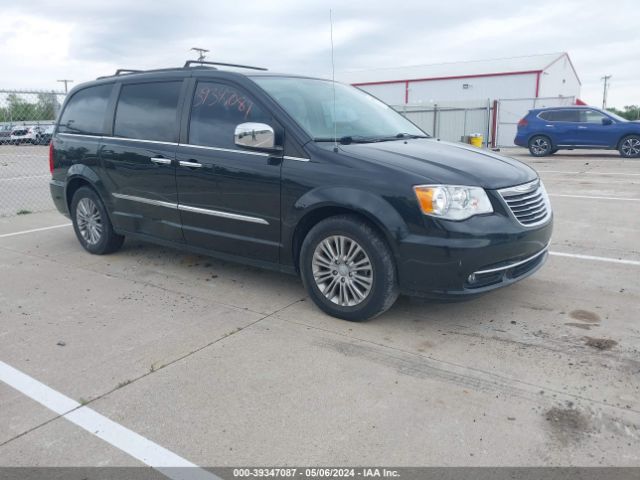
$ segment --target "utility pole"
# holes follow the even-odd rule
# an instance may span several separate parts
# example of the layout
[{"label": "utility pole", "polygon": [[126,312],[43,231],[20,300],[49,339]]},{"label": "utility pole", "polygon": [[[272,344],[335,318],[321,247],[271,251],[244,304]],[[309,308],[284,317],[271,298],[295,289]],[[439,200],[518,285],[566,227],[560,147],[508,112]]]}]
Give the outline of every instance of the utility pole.
[{"label": "utility pole", "polygon": [[604,81],[603,93],[602,110],[606,109],[607,100],[607,96],[609,87],[609,80],[611,77],[611,75],[606,75],[600,79]]},{"label": "utility pole", "polygon": [[68,83],[72,83],[74,81],[71,79],[61,79],[56,81],[59,82],[64,83],[65,95],[68,91]]},{"label": "utility pole", "polygon": [[194,47],[190,49],[190,50],[198,52],[199,55],[197,60],[200,61],[204,61],[204,60],[206,57],[206,55],[204,55],[210,51],[207,49],[196,47]]}]

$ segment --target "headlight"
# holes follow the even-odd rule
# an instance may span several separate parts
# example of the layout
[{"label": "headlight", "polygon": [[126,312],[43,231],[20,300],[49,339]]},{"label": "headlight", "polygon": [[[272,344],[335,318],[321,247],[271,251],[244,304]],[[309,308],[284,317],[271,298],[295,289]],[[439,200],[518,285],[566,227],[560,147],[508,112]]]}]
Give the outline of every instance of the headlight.
[{"label": "headlight", "polygon": [[485,190],[479,187],[459,186],[437,185],[420,185],[413,187],[421,209],[424,214],[451,220],[463,220],[478,214],[490,213],[494,211]]}]

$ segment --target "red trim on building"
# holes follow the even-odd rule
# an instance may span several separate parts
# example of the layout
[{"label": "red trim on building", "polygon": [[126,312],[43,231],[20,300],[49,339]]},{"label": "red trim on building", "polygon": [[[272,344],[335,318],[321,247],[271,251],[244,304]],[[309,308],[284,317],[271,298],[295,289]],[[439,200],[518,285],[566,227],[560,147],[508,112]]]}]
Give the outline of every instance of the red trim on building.
[{"label": "red trim on building", "polygon": [[535,99],[539,97],[540,83],[542,72],[538,72],[536,76]]},{"label": "red trim on building", "polygon": [[368,82],[360,82],[352,83],[353,86],[377,85],[388,84],[417,82],[426,81],[445,80],[458,79],[477,78],[501,76],[525,75],[528,74],[538,74],[542,72],[541,70],[529,70],[527,71],[504,72],[496,73],[478,74],[454,76],[432,77],[424,78],[391,80]]}]

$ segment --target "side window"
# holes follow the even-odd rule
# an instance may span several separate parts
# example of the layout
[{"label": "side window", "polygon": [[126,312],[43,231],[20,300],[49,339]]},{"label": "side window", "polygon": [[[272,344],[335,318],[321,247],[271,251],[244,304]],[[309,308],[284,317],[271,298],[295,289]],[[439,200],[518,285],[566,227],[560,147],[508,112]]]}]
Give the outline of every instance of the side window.
[{"label": "side window", "polygon": [[252,98],[233,86],[212,82],[198,82],[192,101],[189,125],[189,143],[195,145],[212,146],[222,148],[236,148],[234,141],[235,128],[238,124],[246,122],[255,122],[273,124],[271,116],[266,113],[254,102]]},{"label": "side window", "polygon": [[58,128],[58,132],[63,133],[73,133],[89,135],[100,135],[104,134],[104,128],[105,116],[107,107],[113,86],[113,84],[107,84],[83,89],[74,94],[67,104],[61,116]]},{"label": "side window", "polygon": [[556,117],[556,111],[546,111],[539,114],[539,118],[549,121],[555,121]]},{"label": "side window", "polygon": [[558,110],[554,111],[554,121],[563,122],[580,122],[579,115],[579,111],[572,109],[565,109],[563,110]]},{"label": "side window", "polygon": [[159,82],[140,84],[123,85],[121,90],[116,109],[114,128],[114,136],[156,141],[177,142],[177,109],[182,81],[173,81],[171,82]]},{"label": "side window", "polygon": [[581,122],[593,124],[602,124],[602,120],[607,117],[601,113],[593,110],[582,110],[581,113]]}]

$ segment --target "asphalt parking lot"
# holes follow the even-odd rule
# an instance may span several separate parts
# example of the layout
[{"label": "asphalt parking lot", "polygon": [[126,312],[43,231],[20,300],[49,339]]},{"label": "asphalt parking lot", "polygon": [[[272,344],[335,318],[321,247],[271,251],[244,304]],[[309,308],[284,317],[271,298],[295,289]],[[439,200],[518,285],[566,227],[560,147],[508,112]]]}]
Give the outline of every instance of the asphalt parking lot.
[{"label": "asphalt parking lot", "polygon": [[[0,219],[0,380],[0,466],[127,466],[157,463],[162,451],[199,466],[354,465],[424,466],[495,466],[578,465],[639,466],[640,394],[640,160],[623,160],[614,152],[567,152],[536,160],[517,150],[505,151],[537,168],[550,194],[555,213],[555,230],[548,262],[534,277],[466,303],[434,303],[402,297],[387,314],[366,323],[351,323],[325,316],[308,300],[298,278],[129,241],[121,252],[100,258],[83,252],[65,218],[53,211]],[[23,386],[21,392],[7,384],[7,380]],[[46,153],[41,174],[46,185]],[[48,408],[32,398],[45,399]],[[148,456],[134,454],[147,448]]]}]

